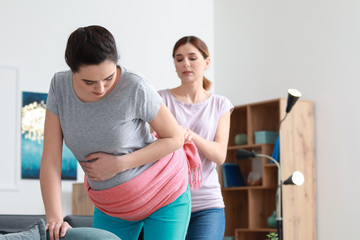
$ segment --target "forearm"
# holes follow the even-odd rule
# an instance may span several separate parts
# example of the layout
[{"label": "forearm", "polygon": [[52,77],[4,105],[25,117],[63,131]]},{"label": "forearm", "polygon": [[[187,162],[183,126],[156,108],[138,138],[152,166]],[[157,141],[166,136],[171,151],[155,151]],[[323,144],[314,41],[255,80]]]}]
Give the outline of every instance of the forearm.
[{"label": "forearm", "polygon": [[48,223],[49,222],[63,221],[61,202],[61,170],[59,171],[56,166],[50,164],[50,162],[42,161],[41,166],[40,177],[40,181],[43,201],[45,208],[46,215]]},{"label": "forearm", "polygon": [[191,131],[192,139],[201,154],[211,161],[215,162],[216,164],[221,165],[224,163],[226,157],[230,125],[230,111],[222,115],[219,119],[214,139],[215,140],[211,141],[205,139],[196,133],[190,130]]},{"label": "forearm", "polygon": [[126,155],[124,155],[119,158],[122,164],[127,169],[123,169],[122,171],[140,166],[154,162],[158,160],[180,148],[183,144],[183,139],[182,135],[177,135],[179,136],[168,138],[160,138],[155,141],[147,146],[143,148]]},{"label": "forearm", "polygon": [[222,165],[224,162],[226,157],[227,143],[226,144],[214,141],[209,141],[205,139],[199,135],[193,132],[192,133],[192,140],[196,146],[199,152],[205,157],[211,161],[217,163],[215,164]]}]

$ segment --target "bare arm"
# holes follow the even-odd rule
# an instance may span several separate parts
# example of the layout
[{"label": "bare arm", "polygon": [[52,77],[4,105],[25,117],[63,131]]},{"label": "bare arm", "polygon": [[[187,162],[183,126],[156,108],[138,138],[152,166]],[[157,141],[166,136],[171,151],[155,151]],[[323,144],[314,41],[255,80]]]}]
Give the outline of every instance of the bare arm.
[{"label": "bare arm", "polygon": [[143,148],[126,155],[116,156],[104,153],[94,153],[86,157],[86,161],[97,158],[98,160],[91,162],[86,162],[80,163],[87,174],[89,178],[95,181],[103,181],[108,179],[120,172],[147,164],[155,161],[167,155],[181,147],[184,142],[184,135],[182,130],[173,116],[166,106],[162,104],[159,111],[153,120],[149,123],[152,129],[157,132],[159,139]]},{"label": "bare arm", "polygon": [[62,147],[63,137],[60,125],[59,117],[48,110],[46,112],[44,134],[44,144],[42,157],[41,161],[40,180],[42,195],[46,213],[47,223],[47,228],[49,232],[51,240],[59,238],[60,230],[63,237],[66,231],[70,227],[67,223],[63,223],[63,219],[61,203],[61,179],[62,157]]},{"label": "bare arm", "polygon": [[221,116],[219,119],[218,126],[215,135],[214,141],[209,141],[190,130],[190,138],[195,144],[199,151],[208,159],[220,165],[224,163],[226,156],[228,142],[230,125],[230,111]]}]

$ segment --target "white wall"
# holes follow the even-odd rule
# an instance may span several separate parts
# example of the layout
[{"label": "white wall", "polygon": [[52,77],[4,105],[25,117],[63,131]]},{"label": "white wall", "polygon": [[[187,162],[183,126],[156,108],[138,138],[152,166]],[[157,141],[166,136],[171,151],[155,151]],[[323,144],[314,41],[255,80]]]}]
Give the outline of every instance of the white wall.
[{"label": "white wall", "polygon": [[[21,91],[46,91],[53,73],[67,68],[63,59],[65,44],[68,36],[76,27],[93,24],[103,25],[113,32],[117,40],[121,56],[120,63],[141,72],[149,78],[158,89],[175,86],[177,81],[171,57],[171,50],[175,41],[184,35],[193,34],[202,37],[213,51],[215,45],[216,92],[229,97],[235,105],[286,96],[286,89],[290,87],[298,88],[303,94],[303,99],[313,100],[316,105],[316,124],[318,239],[359,239],[358,223],[360,195],[360,182],[356,175],[360,165],[360,156],[357,150],[360,114],[355,97],[359,86],[360,42],[360,3],[356,0],[271,0],[217,0],[213,1],[203,0],[165,0],[101,1],[79,1],[0,0],[0,65],[18,69],[18,96],[14,96],[19,103]],[[43,213],[39,182],[35,180],[20,180],[19,168],[16,177],[17,188],[12,190],[0,189],[0,213]],[[65,214],[71,213],[71,181],[64,181],[63,202]],[[15,160],[3,155],[0,160],[1,167],[14,160],[20,167],[20,129],[13,129],[17,134],[15,144],[17,151]],[[213,80],[214,70],[210,69],[207,76]],[[20,106],[18,114],[12,118],[19,124]]]},{"label": "white wall", "polygon": [[287,88],[298,88],[303,94],[303,99],[315,101],[317,187],[318,239],[360,239],[359,222],[360,183],[358,176],[360,165],[360,154],[358,150],[360,129],[360,115],[358,95],[360,72],[360,0],[304,0],[300,1],[290,0],[215,0],[214,5],[216,60],[215,68],[216,92],[229,97],[234,104],[242,104],[287,96]]},{"label": "white wall", "polygon": [[[10,181],[15,186],[10,188],[0,188],[0,213],[15,213],[40,214],[44,213],[38,180],[20,180],[20,174],[20,104],[22,91],[47,92],[51,78],[56,71],[67,69],[64,59],[64,52],[67,39],[70,33],[79,27],[94,24],[103,25],[113,33],[117,41],[121,58],[119,63],[126,67],[142,73],[150,80],[157,89],[172,87],[179,83],[175,71],[171,55],[174,43],[181,37],[185,35],[196,35],[204,39],[212,50],[214,49],[213,30],[213,2],[206,0],[184,0],[180,1],[170,0],[134,0],[130,1],[118,0],[95,1],[87,0],[44,1],[39,0],[25,1],[0,0],[0,67],[15,68],[18,74],[18,95],[13,97],[17,101],[18,109],[16,115],[5,116],[18,123],[18,128],[13,130],[16,134],[16,139],[8,143],[16,148],[16,157],[5,155],[1,156],[0,165],[7,167],[17,166],[16,173]],[[73,181],[63,181],[63,203],[64,215],[71,213],[71,193]],[[210,79],[214,78],[213,67],[207,72]],[[78,181],[82,181],[83,175],[80,170]],[[0,118],[0,126],[8,122]],[[6,146],[1,146],[4,152]]]}]

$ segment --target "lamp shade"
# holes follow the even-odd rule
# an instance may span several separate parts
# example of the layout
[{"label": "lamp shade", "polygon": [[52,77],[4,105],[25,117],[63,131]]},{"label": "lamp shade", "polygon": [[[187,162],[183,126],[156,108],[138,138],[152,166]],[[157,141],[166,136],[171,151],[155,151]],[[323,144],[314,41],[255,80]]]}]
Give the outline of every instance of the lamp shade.
[{"label": "lamp shade", "polygon": [[295,105],[296,101],[302,96],[301,92],[297,91],[299,90],[293,89],[288,89],[288,97],[287,102],[286,113],[289,113],[294,105]]},{"label": "lamp shade", "polygon": [[299,171],[295,171],[292,175],[283,182],[283,184],[288,185],[294,185],[301,186],[304,182],[304,175]]},{"label": "lamp shade", "polygon": [[253,152],[242,149],[238,149],[236,153],[236,159],[239,160],[243,160],[251,158],[255,158],[256,156],[257,155]]}]

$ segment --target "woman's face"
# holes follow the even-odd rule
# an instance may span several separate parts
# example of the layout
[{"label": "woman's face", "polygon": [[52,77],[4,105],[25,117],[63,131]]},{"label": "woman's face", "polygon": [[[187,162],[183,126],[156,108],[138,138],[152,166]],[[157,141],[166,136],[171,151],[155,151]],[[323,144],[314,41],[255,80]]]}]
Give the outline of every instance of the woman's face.
[{"label": "woman's face", "polygon": [[175,51],[174,59],[176,71],[180,79],[184,82],[188,82],[201,81],[202,83],[204,72],[208,68],[210,61],[209,57],[205,59],[204,58],[201,53],[196,47],[189,43],[181,46]]},{"label": "woman's face", "polygon": [[73,74],[73,82],[75,90],[77,94],[80,99],[86,102],[90,102],[99,100],[109,94],[115,85],[118,79],[118,74],[117,65],[113,62],[109,61],[105,61],[97,65],[85,65],[80,67],[79,71]]}]

